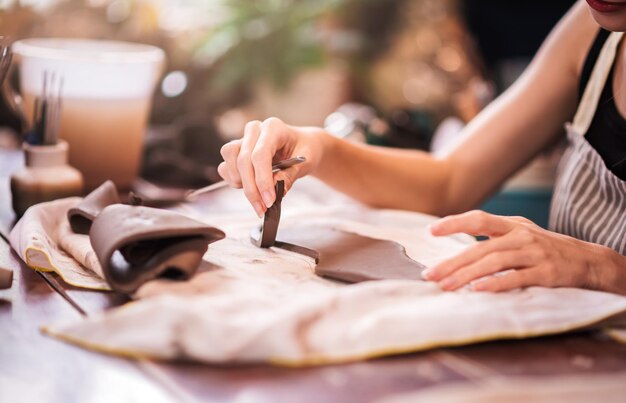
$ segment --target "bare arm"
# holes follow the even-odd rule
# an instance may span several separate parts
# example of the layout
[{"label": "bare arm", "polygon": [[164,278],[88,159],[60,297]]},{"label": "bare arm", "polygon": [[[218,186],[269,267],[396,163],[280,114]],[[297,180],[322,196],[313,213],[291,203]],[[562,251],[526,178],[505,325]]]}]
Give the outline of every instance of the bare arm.
[{"label": "bare arm", "polygon": [[[573,115],[577,101],[578,73],[582,59],[597,29],[584,4],[579,3],[568,14],[549,37],[525,73],[514,85],[473,120],[464,130],[462,140],[448,154],[438,158],[419,152],[407,152],[361,146],[329,139],[325,158],[315,174],[331,185],[359,199],[374,205],[417,210],[444,215],[467,210],[476,206],[539,152],[555,140],[564,122]],[[336,174],[341,170],[346,170],[346,174]]]},{"label": "bare arm", "polygon": [[235,187],[242,187],[259,215],[274,201],[271,161],[302,154],[309,159],[307,163],[277,174],[275,179],[285,179],[288,187],[298,178],[312,173],[333,187],[366,203],[379,207],[408,209],[442,215],[468,210],[482,201],[540,151],[556,139],[564,122],[573,116],[577,99],[578,75],[582,61],[598,28],[582,2],[578,2],[550,35],[527,70],[514,86],[494,102],[466,127],[460,142],[446,155],[438,157],[422,152],[373,147],[339,140],[316,128],[300,128],[288,126],[276,119],[248,124],[243,139],[227,144],[222,151],[225,161],[219,168],[219,173]]}]

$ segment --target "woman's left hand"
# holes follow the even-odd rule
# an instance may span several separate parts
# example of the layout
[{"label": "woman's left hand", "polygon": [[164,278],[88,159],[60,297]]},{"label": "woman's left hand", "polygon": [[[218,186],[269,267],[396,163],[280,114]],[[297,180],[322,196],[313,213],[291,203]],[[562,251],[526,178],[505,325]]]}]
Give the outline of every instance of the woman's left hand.
[{"label": "woman's left hand", "polygon": [[[480,211],[472,211],[467,213],[447,217],[440,220],[431,226],[431,233],[436,236],[443,236],[458,233],[465,233],[476,236],[488,236],[488,240],[476,243],[460,254],[425,271],[423,275],[426,280],[437,282],[443,290],[455,290],[468,284],[476,291],[503,291],[527,286],[568,287],[600,289],[607,288],[607,283],[619,269],[615,263],[618,253],[603,246],[590,243],[543,229],[525,218],[497,216]],[[491,276],[504,271],[508,271],[499,275]]]}]

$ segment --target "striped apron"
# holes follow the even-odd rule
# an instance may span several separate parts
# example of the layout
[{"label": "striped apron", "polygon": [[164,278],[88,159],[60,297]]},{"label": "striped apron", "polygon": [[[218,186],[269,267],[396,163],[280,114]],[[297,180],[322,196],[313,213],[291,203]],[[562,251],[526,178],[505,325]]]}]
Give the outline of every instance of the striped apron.
[{"label": "striped apron", "polygon": [[617,177],[606,167],[602,158],[584,137],[593,119],[604,86],[613,64],[623,33],[612,33],[603,46],[572,123],[566,125],[568,144],[557,171],[557,178],[551,208],[549,228],[554,231],[586,241],[607,246],[626,256],[626,182]]}]

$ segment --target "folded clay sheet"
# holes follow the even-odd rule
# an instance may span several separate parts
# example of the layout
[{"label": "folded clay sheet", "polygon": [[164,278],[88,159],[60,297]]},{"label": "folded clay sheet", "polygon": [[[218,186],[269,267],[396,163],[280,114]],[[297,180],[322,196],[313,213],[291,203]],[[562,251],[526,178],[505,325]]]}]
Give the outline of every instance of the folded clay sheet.
[{"label": "folded clay sheet", "polygon": [[[248,363],[263,362],[296,366],[355,360],[384,355],[503,338],[518,338],[557,333],[587,327],[626,311],[626,298],[612,294],[575,289],[550,289],[537,287],[497,294],[466,291],[441,292],[435,284],[413,280],[394,280],[372,281],[349,285],[322,278],[314,274],[315,266],[311,258],[277,248],[261,249],[250,244],[248,233],[258,220],[235,214],[231,215],[199,215],[195,218],[224,230],[228,238],[212,245],[205,256],[205,264],[189,282],[158,280],[147,283],[138,290],[133,303],[96,316],[46,326],[47,333],[67,341],[96,350],[135,357],[147,356],[163,359],[187,359],[209,363]],[[300,228],[323,227],[396,242],[404,247],[409,257],[427,266],[459,252],[472,242],[466,237],[433,238],[426,228],[435,218],[413,213],[362,209],[305,207],[296,209],[284,209],[280,228],[291,231]]]},{"label": "folded clay sheet", "polygon": [[194,275],[211,243],[221,240],[225,236],[223,232],[178,213],[149,207],[114,204],[104,208],[93,222],[89,234],[90,242],[102,267],[104,275],[108,283],[114,290],[130,294],[146,282],[164,275],[182,280],[186,280]]},{"label": "folded clay sheet", "polygon": [[224,234],[220,230],[203,224],[176,212],[145,207],[120,204],[116,189],[110,181],[83,199],[71,198],[35,205],[29,209],[11,232],[10,241],[13,248],[28,265],[36,270],[56,272],[66,283],[78,287],[99,290],[114,290],[129,293],[133,292],[139,285],[166,272],[175,272],[177,278],[187,278],[194,274],[209,244],[223,238]]}]

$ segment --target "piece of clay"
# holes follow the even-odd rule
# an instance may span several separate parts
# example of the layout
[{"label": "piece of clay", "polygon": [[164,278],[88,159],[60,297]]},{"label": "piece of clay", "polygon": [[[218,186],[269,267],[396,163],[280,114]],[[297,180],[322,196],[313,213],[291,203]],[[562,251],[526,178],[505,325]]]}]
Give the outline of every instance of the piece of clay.
[{"label": "piece of clay", "polygon": [[280,219],[282,199],[284,195],[284,181],[277,181],[275,189],[276,197],[274,204],[268,208],[265,214],[262,226],[258,229],[253,230],[250,235],[252,243],[258,247],[264,248],[268,248],[274,245]]},{"label": "piece of clay", "polygon": [[130,197],[131,205],[121,205],[116,187],[111,181],[107,181],[91,193],[77,206],[69,210],[68,217],[72,230],[78,233],[89,234],[91,244],[101,265],[106,280],[113,290],[129,293],[133,292],[141,285],[147,281],[160,276],[182,279],[187,279],[195,273],[209,244],[225,237],[223,232],[177,213],[141,206],[142,200],[131,193]]},{"label": "piece of clay", "polygon": [[225,234],[218,229],[204,224],[177,213],[148,207],[116,204],[104,208],[94,220],[89,233],[91,244],[102,267],[105,278],[113,290],[132,293],[142,284],[157,277],[167,277],[177,279],[187,279],[195,273],[209,244],[225,238]]},{"label": "piece of clay", "polygon": [[81,234],[88,234],[93,221],[105,207],[121,202],[116,187],[112,181],[106,181],[96,189],[89,194],[75,207],[68,210],[68,219],[73,232]]},{"label": "piece of clay", "polygon": [[304,246],[297,245],[286,242],[276,240],[274,244],[275,247],[292,252],[307,256],[314,260],[316,264],[319,263],[319,254],[316,250],[304,247]]},{"label": "piece of clay", "polygon": [[[315,271],[318,275],[346,282],[353,283],[372,280],[399,279],[421,280],[421,273],[426,267],[408,257],[403,246],[393,241],[375,239],[326,227],[299,227],[280,231],[277,238],[284,242],[315,250],[319,256]],[[277,241],[277,247],[282,243]],[[303,252],[292,250],[299,253]]]},{"label": "piece of clay", "polygon": [[11,269],[5,268],[0,267],[0,289],[4,289],[11,288],[13,280],[13,272]]}]

